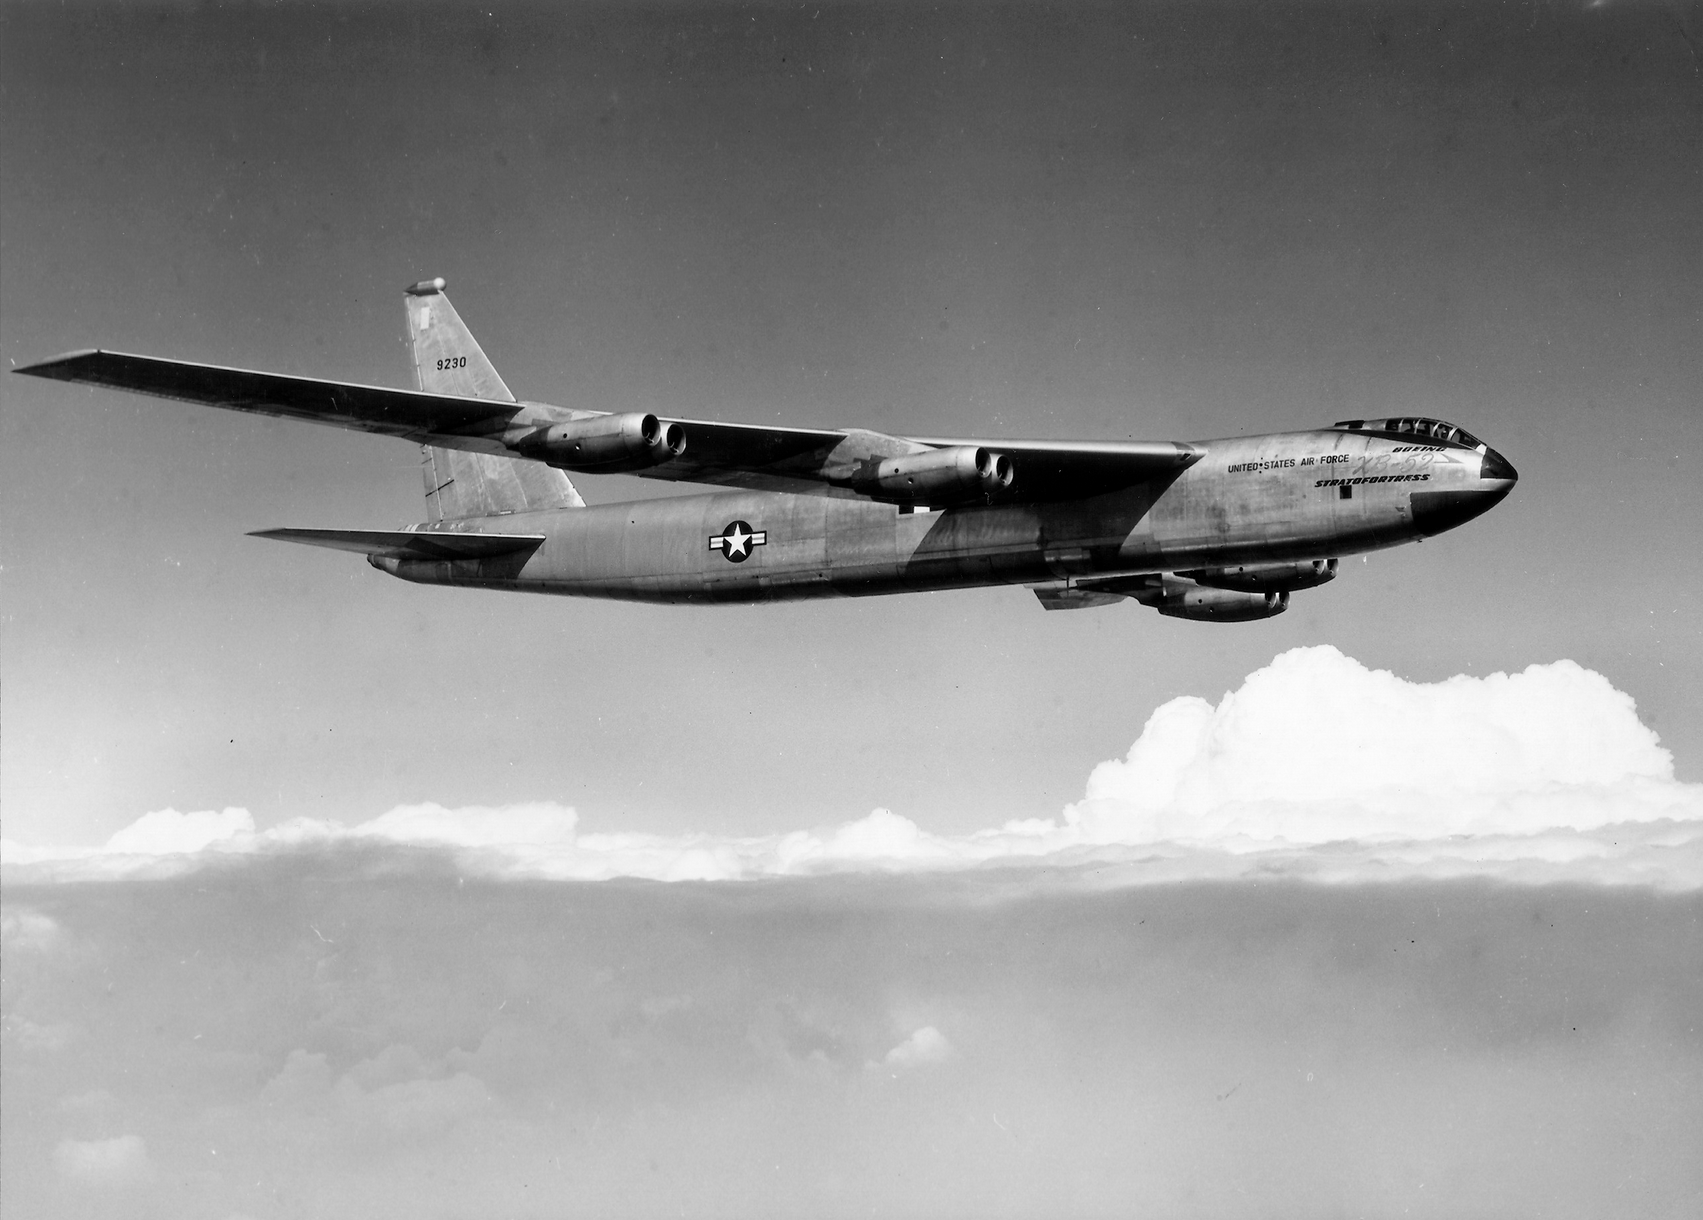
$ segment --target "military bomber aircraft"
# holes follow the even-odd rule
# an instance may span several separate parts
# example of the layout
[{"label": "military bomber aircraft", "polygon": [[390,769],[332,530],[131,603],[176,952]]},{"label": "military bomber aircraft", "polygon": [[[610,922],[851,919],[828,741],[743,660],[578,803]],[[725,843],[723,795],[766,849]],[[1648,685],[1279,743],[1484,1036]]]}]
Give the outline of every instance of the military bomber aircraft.
[{"label": "military bomber aircraft", "polygon": [[[272,529],[256,536],[363,553],[381,571],[415,582],[672,603],[739,602],[1017,584],[1029,586],[1046,609],[1075,609],[1132,599],[1170,617],[1245,622],[1283,613],[1291,593],[1333,580],[1340,558],[1434,536],[1482,514],[1510,493],[1518,474],[1500,454],[1457,426],[1429,418],[1354,419],[1315,430],[1192,442],[1048,441],[900,437],[859,429],[810,429],[728,424],[639,412],[607,413],[516,400],[452,307],[440,278],[411,285],[404,298],[419,390],[405,391],[95,350],[75,352],[15,370],[31,375],[395,436],[421,444],[428,521],[402,530]],[[586,507],[565,472],[626,474],[733,489],[698,495]]]}]

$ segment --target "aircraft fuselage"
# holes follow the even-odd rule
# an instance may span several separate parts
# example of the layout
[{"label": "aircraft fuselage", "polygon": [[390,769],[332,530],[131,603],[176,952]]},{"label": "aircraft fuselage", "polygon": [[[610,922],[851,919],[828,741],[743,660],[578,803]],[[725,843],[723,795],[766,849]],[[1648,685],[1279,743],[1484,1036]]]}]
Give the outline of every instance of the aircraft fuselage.
[{"label": "aircraft fuselage", "polygon": [[850,495],[740,491],[447,521],[434,530],[538,534],[546,540],[532,552],[480,559],[422,560],[372,556],[374,566],[410,581],[654,602],[746,602],[1051,582],[1086,576],[1152,573],[1321,560],[1377,550],[1430,536],[1477,516],[1499,502],[1514,485],[1513,471],[1493,451],[1417,437],[1405,440],[1339,428],[1197,442],[1200,458],[1169,479],[1081,499],[1031,503],[991,503],[916,512]]}]

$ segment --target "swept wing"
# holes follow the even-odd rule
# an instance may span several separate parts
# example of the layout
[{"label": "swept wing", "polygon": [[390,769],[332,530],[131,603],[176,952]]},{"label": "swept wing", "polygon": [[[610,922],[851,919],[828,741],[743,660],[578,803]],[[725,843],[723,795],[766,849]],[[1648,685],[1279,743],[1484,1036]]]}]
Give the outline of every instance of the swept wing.
[{"label": "swept wing", "polygon": [[[646,478],[775,491],[821,492],[889,498],[869,481],[879,462],[954,447],[983,448],[1009,457],[1016,472],[1007,497],[1018,501],[1074,498],[1173,476],[1199,457],[1194,447],[1178,442],[1078,442],[908,438],[856,429],[808,429],[661,417],[662,424],[680,428],[686,443],[673,458],[630,472]],[[240,411],[293,418],[401,438],[432,446],[527,458],[531,440],[552,426],[608,415],[538,403],[405,390],[263,372],[95,349],[71,353],[14,370],[31,376],[116,389]]]}]

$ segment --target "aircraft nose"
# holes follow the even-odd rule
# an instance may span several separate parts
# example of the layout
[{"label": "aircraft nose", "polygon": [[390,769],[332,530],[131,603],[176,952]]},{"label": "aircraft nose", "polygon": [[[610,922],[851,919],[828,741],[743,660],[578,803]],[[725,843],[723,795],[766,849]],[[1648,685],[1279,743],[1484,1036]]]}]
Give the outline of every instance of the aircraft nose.
[{"label": "aircraft nose", "polygon": [[1480,476],[1481,480],[1504,480],[1510,483],[1516,482],[1519,476],[1514,467],[1497,451],[1487,447],[1482,458]]},{"label": "aircraft nose", "polygon": [[1503,456],[1493,449],[1486,447],[1481,458],[1480,486],[1414,493],[1410,495],[1411,516],[1414,526],[1421,535],[1433,536],[1481,515],[1502,501],[1510,493],[1518,479],[1517,471]]}]

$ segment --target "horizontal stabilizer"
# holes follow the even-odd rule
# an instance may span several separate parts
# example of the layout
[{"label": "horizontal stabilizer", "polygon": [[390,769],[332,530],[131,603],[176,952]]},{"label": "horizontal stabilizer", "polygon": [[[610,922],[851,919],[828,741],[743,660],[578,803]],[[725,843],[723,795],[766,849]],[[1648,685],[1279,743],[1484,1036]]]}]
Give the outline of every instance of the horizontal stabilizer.
[{"label": "horizontal stabilizer", "polygon": [[545,542],[545,535],[431,531],[387,531],[287,528],[252,532],[251,536],[323,547],[388,558],[424,560],[453,560],[486,558],[535,549]]}]

